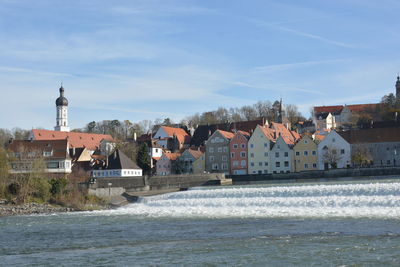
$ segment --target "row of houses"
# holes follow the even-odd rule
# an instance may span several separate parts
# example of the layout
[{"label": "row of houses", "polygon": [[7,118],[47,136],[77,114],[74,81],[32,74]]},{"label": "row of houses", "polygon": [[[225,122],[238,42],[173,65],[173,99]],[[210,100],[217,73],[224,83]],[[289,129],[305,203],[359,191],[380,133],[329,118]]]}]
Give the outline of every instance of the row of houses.
[{"label": "row of houses", "polygon": [[396,166],[400,165],[400,128],[396,127],[386,128],[375,128],[344,131],[338,132],[334,130],[318,131],[311,135],[307,133],[302,135],[290,130],[282,123],[267,123],[263,125],[257,125],[254,130],[249,132],[238,130],[231,132],[216,129],[205,142],[203,146],[198,148],[187,147],[178,152],[173,153],[169,151],[161,150],[161,156],[157,158],[156,169],[156,175],[169,175],[175,173],[191,173],[216,172],[234,175],[282,173],[329,169],[334,168],[349,168],[363,166],[373,167]]}]

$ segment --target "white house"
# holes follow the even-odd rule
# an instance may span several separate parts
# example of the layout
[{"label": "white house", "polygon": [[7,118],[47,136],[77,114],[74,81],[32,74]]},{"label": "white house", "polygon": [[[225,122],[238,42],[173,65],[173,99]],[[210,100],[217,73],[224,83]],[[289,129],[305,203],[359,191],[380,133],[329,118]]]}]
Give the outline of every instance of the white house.
[{"label": "white house", "polygon": [[270,162],[272,173],[284,173],[293,172],[293,151],[289,145],[285,142],[283,137],[281,135],[276,141],[276,142],[273,146],[270,152]]},{"label": "white house", "polygon": [[92,171],[92,177],[96,178],[105,177],[109,178],[110,177],[127,177],[142,176],[142,169],[140,168],[120,150],[115,150],[112,154],[108,156],[107,162],[105,167],[101,169],[96,169]]},{"label": "white house", "polygon": [[350,144],[333,129],[318,145],[318,169],[321,170],[332,168],[345,168],[350,167],[351,163],[351,155]]}]

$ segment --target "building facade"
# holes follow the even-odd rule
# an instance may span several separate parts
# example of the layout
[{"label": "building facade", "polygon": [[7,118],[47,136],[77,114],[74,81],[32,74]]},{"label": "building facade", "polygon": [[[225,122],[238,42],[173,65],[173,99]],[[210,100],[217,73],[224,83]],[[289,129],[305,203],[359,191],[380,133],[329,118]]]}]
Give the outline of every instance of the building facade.
[{"label": "building facade", "polygon": [[206,145],[206,162],[205,167],[207,172],[212,172],[230,174],[230,163],[229,144],[234,135],[233,133],[220,130],[216,130],[206,142],[205,147]]},{"label": "building facade", "polygon": [[295,145],[293,148],[294,159],[293,164],[295,172],[307,171],[312,170],[318,170],[317,162],[318,164],[317,149],[317,144],[313,141],[311,137],[305,134]]},{"label": "building facade", "polygon": [[230,165],[231,167],[230,174],[235,175],[240,175],[247,174],[248,164],[247,156],[248,150],[247,146],[250,135],[248,132],[241,131],[237,131],[232,139],[231,139],[229,147],[230,149]]},{"label": "building facade", "polygon": [[271,173],[270,158],[270,150],[274,140],[275,135],[273,130],[265,126],[263,127],[258,125],[255,129],[248,142],[248,174],[266,174]]},{"label": "building facade", "polygon": [[284,173],[293,172],[293,150],[292,150],[290,145],[287,144],[282,136],[280,136],[276,141],[276,142],[272,147],[270,153],[270,161],[271,169],[272,173]]},{"label": "building facade", "polygon": [[318,170],[324,170],[334,168],[347,168],[351,166],[351,153],[350,144],[333,129],[318,145],[318,150],[317,154],[318,158]]}]

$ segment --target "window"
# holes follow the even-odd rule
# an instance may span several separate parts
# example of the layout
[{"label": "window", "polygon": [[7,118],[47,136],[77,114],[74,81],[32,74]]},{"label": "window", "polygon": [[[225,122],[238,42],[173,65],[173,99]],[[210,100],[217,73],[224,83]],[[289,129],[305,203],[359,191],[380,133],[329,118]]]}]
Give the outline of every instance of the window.
[{"label": "window", "polygon": [[308,156],[308,151],[304,151],[304,156]]},{"label": "window", "polygon": [[264,170],[264,174],[268,174],[268,170]]},{"label": "window", "polygon": [[240,154],[242,158],[245,158],[246,156],[246,152],[241,152]]},{"label": "window", "polygon": [[267,148],[268,148],[268,143],[264,143],[264,147]]},{"label": "window", "polygon": [[284,156],[287,157],[288,157],[288,152],[284,152]]},{"label": "window", "polygon": [[299,156],[301,154],[299,153],[301,152],[297,151],[295,152],[296,156]]},{"label": "window", "polygon": [[284,164],[285,167],[289,167],[289,162],[287,161],[285,161]]},{"label": "window", "polygon": [[315,163],[313,163],[313,168],[316,168],[317,166],[317,164]]},{"label": "window", "polygon": [[52,151],[44,151],[43,155],[44,157],[48,157],[52,156]]},{"label": "window", "polygon": [[242,142],[241,147],[242,148],[246,148],[246,144],[243,144]]},{"label": "window", "polygon": [[343,149],[341,149],[340,153],[343,154],[345,154],[345,150]]},{"label": "window", "polygon": [[304,164],[304,168],[307,169],[308,169],[308,164]]},{"label": "window", "polygon": [[222,152],[222,147],[218,147],[217,150],[218,152]]},{"label": "window", "polygon": [[264,166],[268,166],[268,162],[264,162]]},{"label": "window", "polygon": [[214,153],[214,148],[212,147],[210,147],[209,150],[210,153]]},{"label": "window", "polygon": [[303,141],[305,142],[303,143],[308,144],[308,141],[306,140]]},{"label": "window", "polygon": [[213,164],[212,165],[212,169],[214,170],[218,170],[218,165],[219,164],[215,163]]},{"label": "window", "polygon": [[224,153],[228,152],[228,147],[226,146],[224,147],[223,148],[223,152],[226,152]]},{"label": "window", "polygon": [[250,148],[254,148],[254,144],[250,144]]},{"label": "window", "polygon": [[156,148],[155,151],[155,153],[158,153],[158,148]]},{"label": "window", "polygon": [[268,152],[264,152],[264,156],[267,157],[268,157]]},{"label": "window", "polygon": [[231,152],[231,158],[234,158],[235,157],[235,153],[233,152]]},{"label": "window", "polygon": [[238,148],[238,144],[233,144],[233,148],[236,149]]},{"label": "window", "polygon": [[276,162],[275,166],[278,167],[280,167],[280,162]]},{"label": "window", "polygon": [[312,155],[316,155],[316,151],[314,151],[316,150],[312,151]]},{"label": "window", "polygon": [[246,160],[242,160],[241,162],[241,166],[244,167],[246,167]]},{"label": "window", "polygon": [[240,164],[239,163],[238,161],[233,161],[233,166],[236,167]]},{"label": "window", "polygon": [[390,162],[392,161],[388,160],[387,161],[387,165],[390,165]]},{"label": "window", "polygon": [[279,152],[275,152],[275,157],[278,158],[279,156]]},{"label": "window", "polygon": [[254,158],[254,153],[250,153],[250,157],[253,158]]},{"label": "window", "polygon": [[254,166],[254,162],[251,162],[251,166]]},{"label": "window", "polygon": [[259,162],[259,166],[262,166],[262,162]]},{"label": "window", "polygon": [[226,163],[222,163],[222,170],[227,170],[228,168],[228,164]]},{"label": "window", "polygon": [[209,157],[210,161],[214,161],[214,156],[211,156]]},{"label": "window", "polygon": [[335,142],[335,138],[334,139],[333,137],[332,142]]},{"label": "window", "polygon": [[222,161],[227,161],[227,156],[222,156]]}]

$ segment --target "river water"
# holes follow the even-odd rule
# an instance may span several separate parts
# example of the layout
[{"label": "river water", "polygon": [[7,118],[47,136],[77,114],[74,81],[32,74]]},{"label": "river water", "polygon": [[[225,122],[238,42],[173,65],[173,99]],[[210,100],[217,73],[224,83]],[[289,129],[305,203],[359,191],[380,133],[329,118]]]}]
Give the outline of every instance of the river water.
[{"label": "river water", "polygon": [[178,265],[186,266],[400,266],[400,183],[395,181],[361,183],[289,184],[255,186],[209,187],[145,198],[136,203],[114,210],[90,212],[63,213],[48,215],[14,216],[0,218],[0,266],[150,266]]}]

